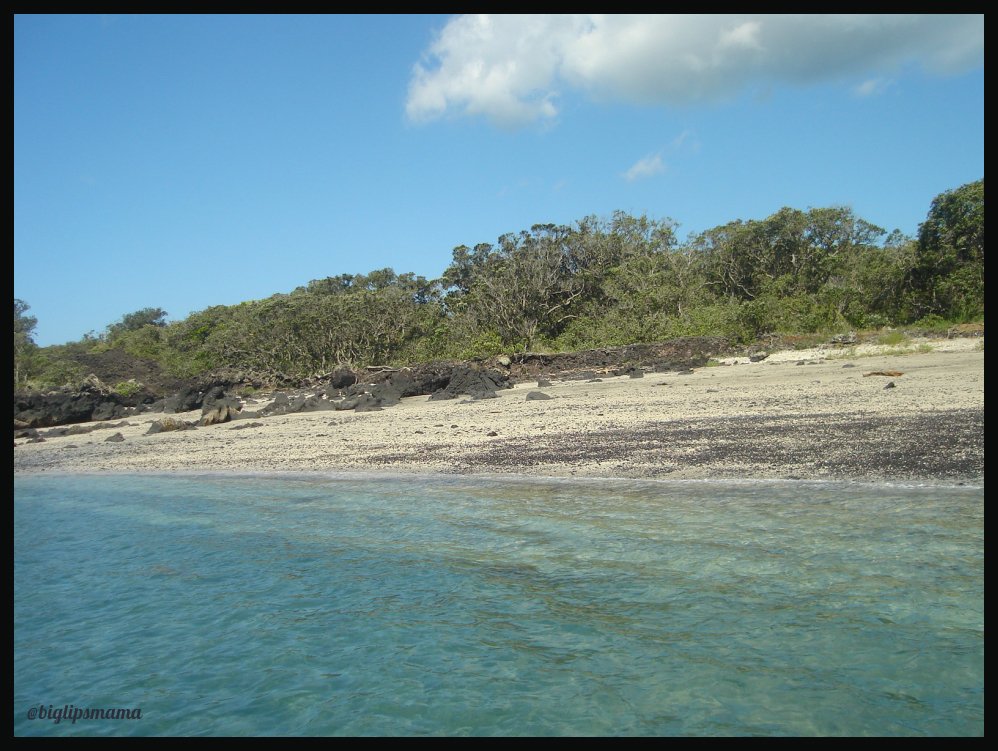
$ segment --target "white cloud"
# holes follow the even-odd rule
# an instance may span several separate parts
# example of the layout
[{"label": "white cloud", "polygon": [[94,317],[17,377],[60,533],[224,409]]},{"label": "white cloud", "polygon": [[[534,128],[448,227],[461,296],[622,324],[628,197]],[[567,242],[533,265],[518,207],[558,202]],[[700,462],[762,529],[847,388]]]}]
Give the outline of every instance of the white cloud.
[{"label": "white cloud", "polygon": [[700,149],[700,142],[695,132],[689,129],[685,129],[670,142],[670,150],[674,152],[698,153]]},{"label": "white cloud", "polygon": [[427,62],[415,64],[405,108],[410,119],[417,121],[433,119],[451,111],[471,115],[484,115],[500,125],[516,125],[535,120],[554,117],[557,111],[554,102],[558,92],[552,86],[554,73],[561,64],[562,52],[582,30],[586,22],[584,17],[566,16],[467,15],[454,18],[440,33],[426,56]]},{"label": "white cloud", "polygon": [[495,15],[457,16],[446,25],[413,71],[405,110],[410,119],[421,122],[447,115],[483,116],[500,125],[513,126],[556,118],[560,93],[575,88],[596,99],[673,105],[725,99],[751,86],[763,88],[778,84],[804,84],[862,76],[866,82],[913,62],[935,73],[955,73],[983,63],[983,15]]},{"label": "white cloud", "polygon": [[629,183],[639,179],[648,178],[666,171],[666,166],[660,153],[645,156],[639,160],[626,171],[623,176]]},{"label": "white cloud", "polygon": [[884,92],[893,82],[889,79],[877,77],[866,80],[854,87],[853,91],[855,95],[863,98],[878,95]]}]

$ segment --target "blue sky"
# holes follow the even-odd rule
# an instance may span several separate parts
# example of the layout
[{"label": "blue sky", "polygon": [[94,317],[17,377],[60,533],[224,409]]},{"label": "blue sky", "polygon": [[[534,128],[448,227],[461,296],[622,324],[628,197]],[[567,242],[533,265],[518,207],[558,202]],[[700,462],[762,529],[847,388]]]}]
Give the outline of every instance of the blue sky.
[{"label": "blue sky", "polygon": [[762,219],[782,207],[846,205],[872,223],[914,235],[936,194],[984,177],[983,16],[196,16],[20,16],[14,21],[14,295],[30,304],[41,346],[75,340],[143,307],[162,307],[174,321],[208,306],[261,298],[328,276],[390,267],[435,278],[447,267],[455,245],[494,242],[502,233],[623,211],[678,221],[680,237],[737,219]]}]

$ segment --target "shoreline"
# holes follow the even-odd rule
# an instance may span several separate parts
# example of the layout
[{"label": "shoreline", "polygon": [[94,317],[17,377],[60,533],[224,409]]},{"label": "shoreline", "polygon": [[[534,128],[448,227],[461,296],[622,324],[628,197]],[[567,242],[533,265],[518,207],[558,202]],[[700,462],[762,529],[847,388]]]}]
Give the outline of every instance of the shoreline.
[{"label": "shoreline", "polygon": [[268,480],[330,483],[341,482],[375,482],[410,481],[459,486],[466,483],[478,486],[490,484],[505,488],[537,484],[557,486],[562,485],[597,488],[604,484],[625,485],[629,487],[687,485],[698,485],[732,487],[773,486],[786,485],[825,488],[852,486],[876,488],[965,490],[970,491],[984,491],[983,478],[972,480],[882,480],[837,478],[805,479],[746,477],[702,477],[698,478],[654,477],[628,477],[607,475],[573,476],[503,473],[448,473],[365,470],[256,470],[226,469],[222,470],[95,470],[23,472],[15,474],[15,480],[31,480],[39,478],[139,478],[243,480]]},{"label": "shoreline", "polygon": [[[984,353],[979,340],[912,354],[889,353],[843,358],[832,350],[775,353],[761,362],[730,361],[684,373],[646,373],[643,378],[608,377],[595,381],[556,380],[541,390],[532,382],[518,384],[495,399],[436,401],[414,396],[378,413],[316,412],[262,418],[256,428],[246,419],[188,431],[144,435],[150,423],[164,415],[147,413],[126,418],[128,425],[81,435],[48,438],[44,443],[14,443],[14,476],[50,473],[314,474],[348,472],[387,476],[502,477],[645,480],[793,480],[910,483],[983,484]],[[539,389],[552,398],[531,402],[525,395]],[[900,370],[903,376],[863,375],[878,370]],[[106,443],[107,436],[120,431],[123,442]],[[176,415],[187,420],[199,418],[200,412]]]}]

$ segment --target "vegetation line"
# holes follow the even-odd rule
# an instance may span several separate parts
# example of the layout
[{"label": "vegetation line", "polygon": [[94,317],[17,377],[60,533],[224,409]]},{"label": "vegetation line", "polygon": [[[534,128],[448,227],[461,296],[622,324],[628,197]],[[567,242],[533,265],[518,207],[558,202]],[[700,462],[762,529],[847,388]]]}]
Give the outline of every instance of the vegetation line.
[{"label": "vegetation line", "polygon": [[[71,344],[39,348],[31,339],[37,320],[27,314],[28,303],[14,299],[14,390],[58,386],[86,376],[80,357],[115,350],[156,363],[162,371],[180,379],[223,368],[301,379],[340,367],[397,366],[443,359],[464,359],[531,350],[565,351],[659,341],[681,336],[724,336],[734,343],[753,341],[767,334],[839,333],[847,330],[912,325],[941,332],[954,323],[984,320],[984,180],[936,196],[915,238],[887,232],[844,207],[783,209],[763,220],[733,221],[678,241],[675,222],[617,212],[609,218],[587,217],[570,226],[542,224],[500,237],[497,242],[455,247],[451,264],[436,281],[390,269],[318,279],[292,292],[232,306],[213,306],[170,324],[161,308],[145,308]],[[883,344],[905,345],[903,333]]]}]

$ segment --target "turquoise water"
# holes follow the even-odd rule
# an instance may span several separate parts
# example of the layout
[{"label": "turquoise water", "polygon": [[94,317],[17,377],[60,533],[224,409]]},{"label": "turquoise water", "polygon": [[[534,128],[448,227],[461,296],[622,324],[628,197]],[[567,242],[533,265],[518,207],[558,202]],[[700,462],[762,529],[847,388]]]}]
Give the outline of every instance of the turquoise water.
[{"label": "turquoise water", "polygon": [[[468,479],[234,476],[33,476],[15,478],[14,730],[16,735],[279,735],[983,735],[983,488],[800,483],[566,482]],[[141,708],[141,719],[60,721],[27,717],[29,710],[70,705],[81,708]]]}]

